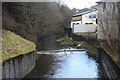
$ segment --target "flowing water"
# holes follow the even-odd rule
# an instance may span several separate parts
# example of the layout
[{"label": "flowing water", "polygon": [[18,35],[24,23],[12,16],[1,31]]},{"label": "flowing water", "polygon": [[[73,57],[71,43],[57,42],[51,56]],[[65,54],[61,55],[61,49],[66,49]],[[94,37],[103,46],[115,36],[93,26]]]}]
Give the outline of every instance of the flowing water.
[{"label": "flowing water", "polygon": [[[44,51],[38,51],[37,54],[37,58],[38,56],[35,67],[25,78],[92,78],[96,79],[101,77],[100,74],[101,70],[102,71],[99,67],[100,67],[100,63],[99,65],[96,60],[88,56],[88,55],[87,51],[73,48],[63,48],[65,49],[61,49],[53,50],[55,49]],[[48,42],[47,45],[49,46]]]}]

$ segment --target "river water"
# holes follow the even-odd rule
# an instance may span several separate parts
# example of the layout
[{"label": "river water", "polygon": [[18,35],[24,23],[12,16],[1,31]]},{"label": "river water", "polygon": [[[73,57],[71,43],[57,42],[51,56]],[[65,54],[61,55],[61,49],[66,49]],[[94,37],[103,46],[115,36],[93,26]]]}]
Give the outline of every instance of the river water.
[{"label": "river water", "polygon": [[[90,78],[94,79],[93,78],[97,80],[97,78],[101,78],[100,73],[102,71],[100,67],[100,64],[94,59],[88,56],[88,55],[87,51],[82,51],[79,49],[68,47],[70,48],[58,49],[55,48],[55,51],[54,49],[50,50],[47,49],[46,51],[38,51],[37,54],[37,58],[38,56],[35,67],[25,78]],[[47,45],[49,45],[48,42]],[[57,44],[56,48],[58,46]]]}]

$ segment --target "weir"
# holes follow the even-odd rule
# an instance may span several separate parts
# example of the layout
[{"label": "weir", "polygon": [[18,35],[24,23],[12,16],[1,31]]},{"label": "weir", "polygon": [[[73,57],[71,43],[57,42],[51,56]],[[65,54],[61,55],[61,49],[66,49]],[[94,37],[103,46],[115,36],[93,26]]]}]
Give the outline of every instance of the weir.
[{"label": "weir", "polygon": [[60,52],[68,52],[81,51],[87,51],[87,49],[76,49],[72,48],[69,48],[65,49],[54,50],[42,51],[38,51],[37,54],[48,54]]},{"label": "weir", "polygon": [[[38,54],[38,59],[37,59],[35,68],[24,78],[45,78],[49,80],[50,79],[56,79],[60,78],[65,79],[63,78],[67,79],[76,78],[79,80],[82,80],[82,78],[92,78],[97,80],[97,78],[100,78],[99,73],[99,67],[98,67],[99,65],[96,60],[88,56],[88,53],[85,51],[81,51],[78,49],[72,48],[70,52],[70,50],[65,52],[66,51],[61,51],[61,50],[60,48],[60,52],[51,53],[43,54]],[[66,50],[68,50],[67,48]]]}]

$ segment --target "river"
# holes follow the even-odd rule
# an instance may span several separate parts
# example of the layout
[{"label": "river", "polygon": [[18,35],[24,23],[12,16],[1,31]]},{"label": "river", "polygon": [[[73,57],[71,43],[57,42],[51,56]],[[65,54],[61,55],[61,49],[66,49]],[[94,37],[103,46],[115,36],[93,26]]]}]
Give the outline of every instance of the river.
[{"label": "river", "polygon": [[[101,74],[102,70],[100,67],[100,64],[94,59],[88,56],[88,55],[87,51],[82,51],[79,49],[73,48],[71,47],[62,49],[61,47],[58,47],[58,45],[55,47],[55,43],[56,45],[57,43],[58,42],[54,42],[54,45],[55,49],[53,49],[48,50],[48,48],[45,50],[47,51],[40,51],[36,52],[38,53],[37,55],[38,59],[37,59],[35,68],[24,78],[55,78],[53,79],[58,78],[92,78],[96,80],[99,80],[96,78],[101,78]],[[47,47],[50,47],[49,46],[49,42],[48,40],[44,40],[45,43],[47,43]],[[56,47],[57,47],[61,49],[56,49],[56,48]],[[56,40],[55,38],[54,40]],[[50,46],[52,46],[51,44]],[[46,41],[48,42],[45,42]]]}]

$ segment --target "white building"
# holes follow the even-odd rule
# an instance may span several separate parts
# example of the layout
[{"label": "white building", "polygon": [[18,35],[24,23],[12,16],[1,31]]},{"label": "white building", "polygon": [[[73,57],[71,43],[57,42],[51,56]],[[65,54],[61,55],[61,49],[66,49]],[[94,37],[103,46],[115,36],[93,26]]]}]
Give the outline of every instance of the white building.
[{"label": "white building", "polygon": [[95,9],[93,9],[82,13],[76,14],[72,16],[71,26],[73,34],[74,33],[81,33],[92,32],[96,32],[97,26],[97,10]]}]

